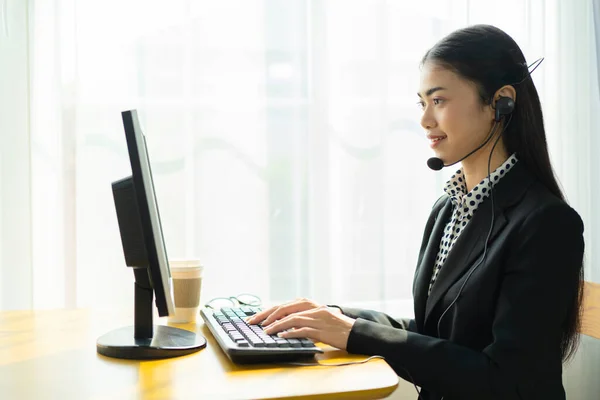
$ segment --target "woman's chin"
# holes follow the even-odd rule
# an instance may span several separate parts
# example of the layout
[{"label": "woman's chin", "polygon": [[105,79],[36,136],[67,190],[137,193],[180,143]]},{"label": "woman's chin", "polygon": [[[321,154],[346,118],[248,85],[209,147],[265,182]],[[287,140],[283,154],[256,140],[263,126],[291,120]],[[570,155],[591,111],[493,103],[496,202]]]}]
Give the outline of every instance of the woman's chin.
[{"label": "woman's chin", "polygon": [[447,157],[447,156],[446,152],[436,151],[433,152],[433,157],[439,158],[445,161]]}]

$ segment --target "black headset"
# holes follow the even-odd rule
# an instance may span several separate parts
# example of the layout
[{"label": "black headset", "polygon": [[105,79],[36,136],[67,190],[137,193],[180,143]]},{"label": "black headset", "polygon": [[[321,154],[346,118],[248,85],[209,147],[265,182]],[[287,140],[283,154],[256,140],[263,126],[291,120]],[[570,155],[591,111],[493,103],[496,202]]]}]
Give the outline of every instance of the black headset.
[{"label": "black headset", "polygon": [[[437,157],[432,157],[427,160],[427,164],[430,169],[437,171],[445,167],[451,166],[463,160],[480,149],[487,144],[492,137],[497,125],[497,123],[501,121],[502,116],[511,114],[515,106],[514,100],[510,97],[500,96],[496,102],[495,106],[492,106],[495,110],[494,124],[483,143],[461,158],[449,164],[444,164],[443,160]],[[506,128],[507,124],[503,127]]]},{"label": "black headset", "polygon": [[502,96],[496,101],[495,110],[495,122],[499,122],[504,115],[509,115],[513,112],[515,105],[515,101],[510,97]]}]

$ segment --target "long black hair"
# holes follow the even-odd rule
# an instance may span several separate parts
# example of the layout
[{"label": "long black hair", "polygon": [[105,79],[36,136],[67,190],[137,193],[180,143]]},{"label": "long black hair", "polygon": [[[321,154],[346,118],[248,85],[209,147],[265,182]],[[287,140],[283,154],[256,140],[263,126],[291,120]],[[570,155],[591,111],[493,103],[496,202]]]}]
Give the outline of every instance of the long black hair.
[{"label": "long black hair", "polygon": [[[529,76],[530,72],[525,57],[517,44],[507,33],[496,27],[488,25],[474,25],[453,32],[437,43],[426,53],[421,61],[421,67],[428,61],[449,69],[477,86],[482,106],[491,106],[496,91],[506,85],[512,85],[516,91],[515,108],[512,114],[512,119],[503,132],[503,141],[508,154],[516,153],[518,157],[546,188],[561,200],[566,201],[555,177],[549,158],[541,106],[536,88]],[[566,361],[572,357],[578,347],[584,272],[581,265],[576,297],[564,328],[561,344],[562,360]]]}]

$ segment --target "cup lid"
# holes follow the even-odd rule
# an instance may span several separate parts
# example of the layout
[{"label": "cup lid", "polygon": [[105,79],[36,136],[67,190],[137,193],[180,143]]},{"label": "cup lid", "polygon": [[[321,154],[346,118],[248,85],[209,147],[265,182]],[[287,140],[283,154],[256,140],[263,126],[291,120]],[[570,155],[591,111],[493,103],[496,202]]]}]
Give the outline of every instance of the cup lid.
[{"label": "cup lid", "polygon": [[204,269],[202,265],[197,265],[195,266],[171,267],[170,266],[171,277],[180,279],[197,278],[202,278],[204,274],[202,269]]},{"label": "cup lid", "polygon": [[202,267],[201,263],[199,259],[169,259],[169,264],[171,268],[178,267],[176,268],[189,267]]}]

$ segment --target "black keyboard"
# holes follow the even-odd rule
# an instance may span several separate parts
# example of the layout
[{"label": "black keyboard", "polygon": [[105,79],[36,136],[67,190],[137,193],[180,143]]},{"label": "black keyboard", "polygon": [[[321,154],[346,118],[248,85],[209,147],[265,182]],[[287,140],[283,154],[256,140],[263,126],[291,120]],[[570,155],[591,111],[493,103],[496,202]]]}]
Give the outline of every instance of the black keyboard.
[{"label": "black keyboard", "polygon": [[317,353],[323,353],[322,349],[318,348],[311,340],[306,338],[298,339],[291,338],[287,339],[281,338],[276,335],[267,335],[259,325],[250,325],[245,322],[246,317],[261,311],[260,307],[242,307],[238,308],[223,308],[218,311],[203,307],[200,314],[221,348],[233,362],[241,364],[250,363],[293,361],[313,357]]}]

